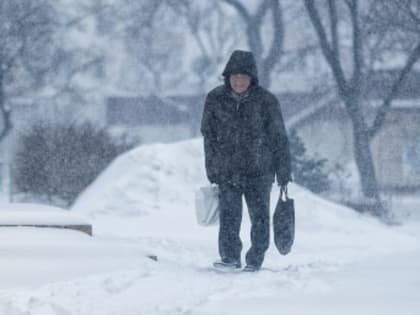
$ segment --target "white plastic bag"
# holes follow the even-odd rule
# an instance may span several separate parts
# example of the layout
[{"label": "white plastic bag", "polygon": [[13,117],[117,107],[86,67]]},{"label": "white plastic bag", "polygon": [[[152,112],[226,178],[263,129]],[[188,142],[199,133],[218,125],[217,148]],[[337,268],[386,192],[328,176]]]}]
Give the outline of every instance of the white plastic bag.
[{"label": "white plastic bag", "polygon": [[213,183],[212,185],[201,187],[196,191],[195,197],[196,215],[197,221],[199,225],[206,226],[215,225],[219,223],[219,187]]}]

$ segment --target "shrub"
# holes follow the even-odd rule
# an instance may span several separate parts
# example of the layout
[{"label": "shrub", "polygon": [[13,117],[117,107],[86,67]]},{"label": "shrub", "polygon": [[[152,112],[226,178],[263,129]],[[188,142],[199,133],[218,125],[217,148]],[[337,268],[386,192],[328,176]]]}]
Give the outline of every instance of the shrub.
[{"label": "shrub", "polygon": [[41,197],[45,196],[50,200],[57,197],[65,201],[69,206],[75,199],[105,168],[113,159],[129,147],[116,144],[106,131],[89,123],[62,125],[48,125],[42,122],[38,122],[30,128],[29,132],[22,134],[19,140],[15,159],[14,172],[14,182],[15,190],[25,193],[34,194]]},{"label": "shrub", "polygon": [[292,130],[289,137],[291,155],[292,171],[295,182],[307,188],[316,194],[328,190],[330,187],[330,181],[328,175],[324,169],[327,159],[320,159],[310,158],[306,156],[306,149],[304,144],[297,134],[296,130]]}]

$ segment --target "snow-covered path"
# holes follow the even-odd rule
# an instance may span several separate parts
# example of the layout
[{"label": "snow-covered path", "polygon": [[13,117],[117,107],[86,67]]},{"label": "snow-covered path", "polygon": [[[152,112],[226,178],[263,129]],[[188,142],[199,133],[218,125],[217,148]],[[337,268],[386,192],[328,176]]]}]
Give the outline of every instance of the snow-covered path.
[{"label": "snow-covered path", "polygon": [[186,243],[140,239],[138,244],[156,248],[160,254],[167,253],[167,257],[161,259],[157,262],[150,260],[137,260],[138,266],[114,266],[116,271],[89,275],[82,278],[72,275],[76,279],[46,284],[28,289],[12,289],[0,291],[0,313],[13,315],[116,314],[208,314],[278,314],[280,309],[282,314],[399,314],[412,315],[417,314],[420,307],[420,273],[418,267],[420,263],[420,251],[403,252],[396,255],[382,255],[347,264],[338,264],[313,260],[307,263],[283,263],[278,266],[274,263],[277,259],[274,252],[270,253],[265,268],[256,274],[237,273],[233,274],[218,273],[207,267],[212,255],[211,247],[199,242]]},{"label": "snow-covered path", "polygon": [[[2,256],[0,266],[1,278],[8,277],[8,282],[0,287],[0,314],[23,315],[93,315],[184,314],[188,315],[253,314],[400,314],[405,315],[420,314],[420,222],[391,227],[385,226],[375,220],[324,200],[295,185],[291,185],[290,192],[296,201],[297,226],[296,241],[292,253],[286,257],[280,256],[272,244],[267,254],[263,270],[254,274],[241,273],[225,274],[216,272],[209,267],[217,257],[217,227],[203,228],[196,225],[193,205],[194,189],[205,182],[200,141],[194,140],[171,145],[146,146],[130,152],[119,159],[91,186],[75,205],[73,211],[88,218],[94,224],[94,237],[76,236],[46,229],[43,236],[36,231],[2,231],[0,245]],[[245,251],[249,245],[249,221],[245,214],[242,233]],[[145,258],[148,253],[159,256],[158,262]],[[274,188],[272,197],[274,202],[278,193]]]},{"label": "snow-covered path", "polygon": [[300,284],[304,285],[299,290],[278,286],[274,291],[272,287],[269,294],[260,296],[256,294],[229,296],[218,301],[212,301],[201,308],[210,314],[280,314],[309,314],[313,315],[330,314],[360,314],[364,315],[379,314],[395,314],[414,315],[420,312],[420,252],[399,256],[386,256],[379,258],[366,260],[356,264],[351,264],[336,272],[322,272],[311,274]]}]

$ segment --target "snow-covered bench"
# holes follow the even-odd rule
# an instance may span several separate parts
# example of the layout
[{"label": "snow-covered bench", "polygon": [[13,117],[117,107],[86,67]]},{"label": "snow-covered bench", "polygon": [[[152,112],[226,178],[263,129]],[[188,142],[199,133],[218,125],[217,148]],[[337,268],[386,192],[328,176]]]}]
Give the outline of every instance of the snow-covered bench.
[{"label": "snow-covered bench", "polygon": [[92,235],[92,225],[76,215],[67,210],[55,207],[30,203],[9,203],[5,204],[0,204],[0,227],[27,227],[60,228],[76,230]]}]

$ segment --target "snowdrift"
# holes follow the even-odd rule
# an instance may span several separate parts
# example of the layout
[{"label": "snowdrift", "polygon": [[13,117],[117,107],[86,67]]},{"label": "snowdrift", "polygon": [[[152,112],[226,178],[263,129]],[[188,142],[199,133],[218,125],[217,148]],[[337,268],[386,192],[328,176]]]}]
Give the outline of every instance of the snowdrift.
[{"label": "snowdrift", "polygon": [[[272,245],[267,253],[262,270],[255,274],[219,274],[209,267],[217,256],[217,227],[203,228],[196,223],[193,205],[195,188],[206,183],[201,138],[172,144],[142,146],[119,157],[80,197],[72,210],[94,224],[94,237],[70,231],[24,229],[0,230],[1,269],[0,313],[21,315],[68,314],[82,315],[101,314],[149,314],[153,315],[174,314],[278,314],[280,309],[284,314],[417,314],[419,307],[418,288],[419,278],[418,223],[407,231],[406,227],[386,227],[373,218],[361,215],[349,209],[324,200],[293,183],[289,189],[296,202],[296,242],[291,254],[282,257]],[[249,245],[249,219],[244,215],[242,234],[245,251]],[[146,258],[145,253],[155,254],[160,258],[157,262]],[[272,196],[274,204],[279,192],[274,186]],[[30,286],[22,290],[15,286]]]},{"label": "snowdrift", "polygon": [[[157,144],[141,146],[118,157],[77,200],[73,206],[73,210],[94,219],[96,231],[100,234],[124,237],[152,237],[164,239],[182,238],[186,240],[206,239],[216,248],[217,227],[209,228],[200,227],[196,224],[194,208],[194,192],[199,186],[208,183],[205,176],[202,138],[168,144]],[[379,252],[386,253],[398,249],[404,250],[416,246],[416,241],[398,233],[380,223],[374,218],[357,213],[350,209],[325,200],[296,185],[291,183],[290,194],[296,201],[296,240],[293,257],[298,260],[300,256],[308,258],[308,253],[313,253],[320,260],[326,259],[340,261],[373,254]],[[244,243],[248,242],[249,220],[245,213],[242,232]],[[273,185],[272,196],[272,209],[278,196],[278,188]],[[335,255],[331,256],[332,247]]]}]

